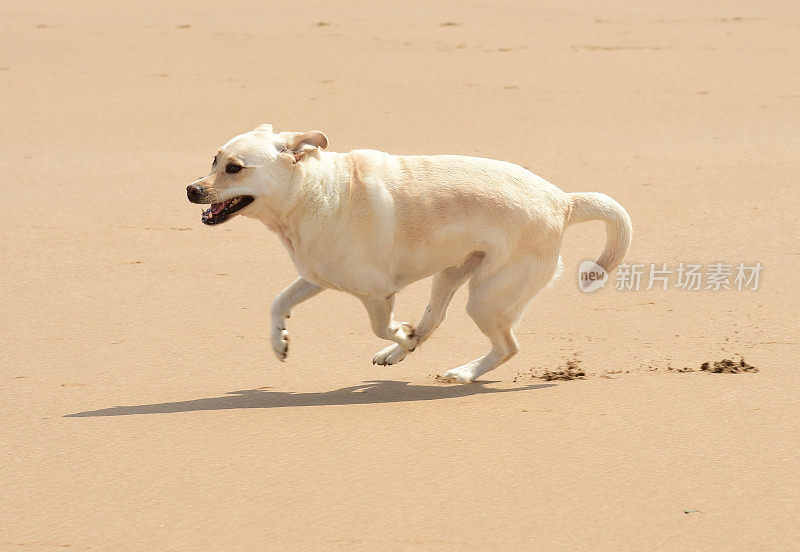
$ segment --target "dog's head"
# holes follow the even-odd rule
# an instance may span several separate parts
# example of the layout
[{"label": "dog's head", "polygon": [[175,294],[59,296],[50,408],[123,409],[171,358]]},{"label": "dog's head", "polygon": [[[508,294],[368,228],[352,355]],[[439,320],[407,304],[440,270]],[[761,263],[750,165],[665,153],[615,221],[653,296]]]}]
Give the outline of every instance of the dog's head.
[{"label": "dog's head", "polygon": [[202,214],[202,223],[209,225],[221,224],[236,214],[248,214],[256,210],[260,204],[268,204],[279,199],[290,181],[297,163],[301,162],[310,153],[327,147],[328,141],[324,134],[318,131],[273,133],[271,125],[265,124],[252,131],[240,135],[232,139],[219,149],[213,160],[210,174],[186,187],[189,201],[199,204],[211,204]]}]

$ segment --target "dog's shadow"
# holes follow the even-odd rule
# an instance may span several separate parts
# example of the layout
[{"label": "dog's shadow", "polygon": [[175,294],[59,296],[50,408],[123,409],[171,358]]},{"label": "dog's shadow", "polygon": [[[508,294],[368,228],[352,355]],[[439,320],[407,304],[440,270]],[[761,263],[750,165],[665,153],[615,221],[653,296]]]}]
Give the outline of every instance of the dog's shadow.
[{"label": "dog's shadow", "polygon": [[66,415],[65,417],[88,417],[175,413],[182,412],[239,409],[270,408],[369,404],[424,401],[458,398],[481,394],[514,392],[551,387],[555,384],[533,384],[515,388],[501,389],[487,387],[488,381],[462,385],[417,385],[407,382],[387,380],[373,380],[357,385],[324,392],[297,393],[278,391],[271,391],[267,388],[236,391],[230,392],[223,396],[165,403],[124,406],[118,406]]}]

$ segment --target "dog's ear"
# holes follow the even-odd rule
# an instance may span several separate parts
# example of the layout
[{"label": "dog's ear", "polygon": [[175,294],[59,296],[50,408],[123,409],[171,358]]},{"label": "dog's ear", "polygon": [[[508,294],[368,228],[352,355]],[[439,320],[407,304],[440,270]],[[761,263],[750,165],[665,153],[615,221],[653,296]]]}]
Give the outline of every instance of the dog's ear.
[{"label": "dog's ear", "polygon": [[271,124],[266,124],[266,123],[259,126],[255,129],[257,131],[273,133],[273,128]]},{"label": "dog's ear", "polygon": [[317,131],[311,131],[309,132],[292,134],[287,142],[287,151],[298,161],[309,152],[318,148],[325,149],[328,145],[327,137],[321,132]]}]

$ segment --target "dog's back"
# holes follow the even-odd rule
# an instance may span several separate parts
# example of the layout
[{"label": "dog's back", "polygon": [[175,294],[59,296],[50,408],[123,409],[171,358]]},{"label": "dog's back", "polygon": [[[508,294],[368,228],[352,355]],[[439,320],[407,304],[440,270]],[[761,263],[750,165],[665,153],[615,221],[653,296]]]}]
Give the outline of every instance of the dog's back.
[{"label": "dog's back", "polygon": [[569,212],[570,197],[550,183],[527,170],[511,163],[473,157],[449,155],[411,156],[397,156],[371,150],[357,150],[347,154],[352,167],[350,188],[368,196],[371,217],[385,211],[387,219],[382,227],[391,224],[393,260],[415,279],[437,271],[442,267],[460,263],[471,251],[507,252],[538,247],[544,240],[550,248],[559,239]]}]

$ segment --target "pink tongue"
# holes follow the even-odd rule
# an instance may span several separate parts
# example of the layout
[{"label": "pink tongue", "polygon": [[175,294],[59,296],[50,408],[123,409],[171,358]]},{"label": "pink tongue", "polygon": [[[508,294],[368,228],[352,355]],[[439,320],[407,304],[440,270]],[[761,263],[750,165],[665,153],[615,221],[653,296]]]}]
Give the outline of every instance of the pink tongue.
[{"label": "pink tongue", "polygon": [[212,214],[216,214],[223,210],[224,206],[225,206],[226,202],[222,202],[220,203],[216,203],[211,205],[211,212]]}]

